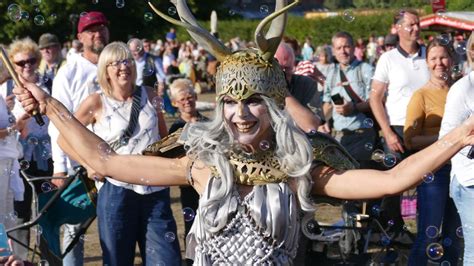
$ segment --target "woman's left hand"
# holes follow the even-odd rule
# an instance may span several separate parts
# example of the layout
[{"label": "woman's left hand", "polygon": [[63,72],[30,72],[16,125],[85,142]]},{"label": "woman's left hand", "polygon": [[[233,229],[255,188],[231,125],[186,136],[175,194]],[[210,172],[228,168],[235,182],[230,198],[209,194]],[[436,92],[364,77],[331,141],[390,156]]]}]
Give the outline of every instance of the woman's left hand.
[{"label": "woman's left hand", "polygon": [[16,96],[18,100],[22,105],[25,111],[30,114],[34,111],[39,109],[40,113],[44,114],[46,110],[46,101],[50,96],[35,84],[27,81],[20,76],[19,77],[22,84],[22,87],[16,86],[13,91]]}]

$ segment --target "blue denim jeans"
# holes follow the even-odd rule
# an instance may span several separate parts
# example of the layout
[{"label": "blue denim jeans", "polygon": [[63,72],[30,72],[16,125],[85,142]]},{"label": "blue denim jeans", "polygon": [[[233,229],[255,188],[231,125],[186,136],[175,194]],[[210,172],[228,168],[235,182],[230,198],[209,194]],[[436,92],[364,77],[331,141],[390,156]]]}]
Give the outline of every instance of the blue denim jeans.
[{"label": "blue denim jeans", "polygon": [[465,187],[460,184],[456,178],[456,175],[451,182],[450,190],[450,194],[456,205],[461,220],[462,226],[462,236],[464,240],[464,252],[463,265],[474,265],[474,215],[472,211],[474,205],[474,186]]},{"label": "blue denim jeans", "polygon": [[461,249],[461,241],[456,235],[456,229],[461,225],[458,213],[453,201],[449,196],[449,189],[451,165],[447,164],[437,171],[434,175],[434,180],[430,183],[422,183],[417,188],[417,209],[418,213],[417,222],[417,237],[411,250],[408,265],[418,266],[419,265],[427,265],[429,259],[426,252],[428,245],[435,242],[442,243],[444,250],[444,256],[436,262],[448,261],[452,265],[457,265]]},{"label": "blue denim jeans", "polygon": [[98,203],[97,210],[100,241],[103,253],[103,264],[111,266],[122,265],[133,265],[136,243],[138,243],[142,260],[144,265],[181,265],[181,257],[176,225],[170,206],[170,192],[169,188],[160,191],[145,195],[138,194],[131,190],[116,186],[107,181],[101,188],[98,195]]}]

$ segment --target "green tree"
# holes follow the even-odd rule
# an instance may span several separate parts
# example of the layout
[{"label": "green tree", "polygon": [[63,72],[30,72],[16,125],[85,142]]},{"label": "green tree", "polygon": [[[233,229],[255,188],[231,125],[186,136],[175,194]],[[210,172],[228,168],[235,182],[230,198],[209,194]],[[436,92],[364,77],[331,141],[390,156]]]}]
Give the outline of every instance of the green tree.
[{"label": "green tree", "polygon": [[448,1],[447,2],[447,10],[450,11],[474,11],[474,2],[471,0],[450,0]]},{"label": "green tree", "polygon": [[[77,21],[81,13],[94,10],[103,12],[107,17],[110,23],[111,40],[119,40],[126,41],[130,36],[153,38],[163,38],[164,34],[169,29],[170,25],[154,13],[148,5],[146,1],[136,1],[124,0],[125,5],[120,8],[116,6],[116,1],[112,0],[21,0],[12,1],[10,0],[0,1],[0,24],[3,28],[0,32],[0,43],[9,43],[14,39],[29,36],[36,41],[42,33],[49,32],[56,34],[63,41],[72,39],[76,36]],[[191,9],[196,16],[201,19],[208,19],[212,9],[219,10],[222,1],[206,0],[194,0],[188,1]],[[9,16],[7,9],[12,4],[16,4],[21,7],[24,17],[19,21],[13,21]],[[154,2],[163,12],[167,13],[178,19],[175,9],[169,1],[155,1]],[[149,14],[145,15],[148,11],[152,14],[152,20],[149,19]],[[42,21],[41,16],[45,23],[37,23]],[[38,4],[33,6],[32,2]]]}]

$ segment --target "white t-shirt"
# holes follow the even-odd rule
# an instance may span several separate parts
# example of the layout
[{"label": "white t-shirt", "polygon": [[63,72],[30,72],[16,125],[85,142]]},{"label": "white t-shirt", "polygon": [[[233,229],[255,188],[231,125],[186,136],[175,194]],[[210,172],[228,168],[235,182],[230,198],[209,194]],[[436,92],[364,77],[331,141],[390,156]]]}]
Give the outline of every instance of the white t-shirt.
[{"label": "white t-shirt", "polygon": [[[90,94],[99,90],[99,86],[96,79],[97,75],[97,66],[86,59],[82,55],[78,55],[72,60],[67,62],[67,64],[60,68],[53,82],[52,92],[52,96],[62,103],[72,114],[77,110],[81,102]],[[57,143],[59,132],[52,122],[49,127],[49,133],[51,138],[52,156],[54,163],[54,173],[63,172],[67,172],[68,168],[78,164],[69,159],[66,154],[62,151]]]},{"label": "white t-shirt", "polygon": [[[454,128],[460,125],[474,113],[474,72],[470,72],[470,73],[456,82],[450,89],[447,96],[444,115],[442,121],[439,138],[441,138]],[[466,156],[471,148],[470,146],[464,148],[451,159],[452,164],[451,177],[455,176],[461,185],[466,186],[474,186],[474,161],[466,157]]]},{"label": "white t-shirt", "polygon": [[385,106],[389,120],[389,124],[395,126],[404,126],[405,122],[407,106],[414,91],[422,87],[429,79],[429,71],[426,64],[426,49],[422,46],[417,54],[409,55],[399,47],[382,54],[377,64],[373,79],[384,83],[388,84],[387,93],[387,98]]}]

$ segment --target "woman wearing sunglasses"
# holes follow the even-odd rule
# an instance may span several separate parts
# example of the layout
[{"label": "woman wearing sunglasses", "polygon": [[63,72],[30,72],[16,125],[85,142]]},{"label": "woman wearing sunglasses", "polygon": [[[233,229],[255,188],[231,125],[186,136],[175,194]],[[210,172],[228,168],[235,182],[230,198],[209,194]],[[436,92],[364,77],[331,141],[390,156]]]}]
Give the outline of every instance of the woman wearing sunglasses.
[{"label": "woman wearing sunglasses", "polygon": [[[138,244],[144,265],[179,265],[181,261],[180,251],[176,231],[176,226],[170,206],[169,188],[163,186],[135,185],[114,180],[106,176],[105,182],[95,182],[99,189],[97,209],[100,242],[103,252],[103,263],[110,265],[133,265],[136,244]],[[101,90],[88,96],[81,104],[74,116],[96,134],[102,137],[111,147],[116,152],[122,154],[138,154],[150,144],[167,135],[166,125],[160,108],[159,99],[153,89],[148,87],[135,85],[137,72],[132,55],[126,44],[119,42],[113,42],[106,46],[99,57],[97,77]]]},{"label": "woman wearing sunglasses", "polygon": [[[20,135],[20,141],[23,147],[23,159],[20,159],[20,163],[29,175],[36,176],[52,176],[52,165],[50,139],[48,132],[48,118],[43,116],[46,125],[40,126],[33,119],[28,117],[18,101],[14,106],[12,112],[15,117]],[[43,78],[37,73],[38,66],[41,59],[41,54],[38,46],[34,41],[29,38],[24,38],[11,43],[8,50],[9,58],[17,75],[28,81],[36,84],[45,91],[49,93],[50,91],[43,82]],[[15,201],[14,208],[18,215],[18,222],[21,223],[28,221],[31,216],[31,209],[32,193],[29,185],[25,185],[24,201]],[[18,231],[19,238],[22,243],[28,244],[29,240],[29,231]],[[15,245],[14,247],[20,257],[26,259],[27,250],[20,245]],[[12,91],[14,84],[13,80],[9,79],[2,85],[5,91]],[[45,188],[50,187],[45,184]]]}]

